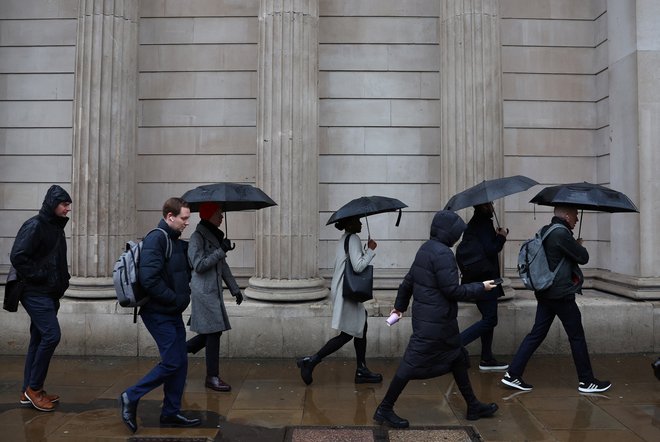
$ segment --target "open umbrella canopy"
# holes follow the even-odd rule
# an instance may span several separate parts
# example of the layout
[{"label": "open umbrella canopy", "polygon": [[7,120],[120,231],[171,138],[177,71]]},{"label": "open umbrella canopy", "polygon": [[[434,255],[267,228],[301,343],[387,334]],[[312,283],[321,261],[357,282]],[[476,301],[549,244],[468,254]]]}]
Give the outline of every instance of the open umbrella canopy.
[{"label": "open umbrella canopy", "polygon": [[520,175],[514,176],[482,181],[474,186],[464,190],[451,197],[445,206],[444,210],[456,211],[468,207],[490,202],[506,196],[527,190],[538,183],[533,179]]},{"label": "open umbrella canopy", "polygon": [[409,206],[397,199],[381,196],[366,196],[352,200],[333,213],[326,225],[332,224],[343,219],[354,217],[364,217],[381,213],[399,210],[399,219],[396,221],[398,226],[401,214],[401,209]]},{"label": "open umbrella canopy", "polygon": [[546,187],[529,201],[532,203],[549,206],[568,206],[583,210],[599,211],[612,213],[619,212],[638,212],[638,210],[632,201],[624,194],[618,191],[599,185],[586,182],[582,182]]},{"label": "open umbrella canopy", "polygon": [[219,183],[202,185],[188,191],[181,197],[189,203],[191,211],[195,212],[199,210],[200,204],[206,202],[213,202],[221,204],[224,212],[260,209],[276,205],[274,201],[260,189],[248,184],[242,184],[227,182],[221,182]]}]

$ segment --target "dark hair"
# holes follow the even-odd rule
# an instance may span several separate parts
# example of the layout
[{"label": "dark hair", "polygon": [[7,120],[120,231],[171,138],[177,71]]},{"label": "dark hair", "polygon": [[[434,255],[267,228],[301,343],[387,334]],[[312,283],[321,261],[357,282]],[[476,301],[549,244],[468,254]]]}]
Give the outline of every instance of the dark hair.
[{"label": "dark hair", "polygon": [[356,220],[356,219],[359,220],[359,217],[348,217],[350,218],[345,218],[338,221],[334,224],[335,228],[341,231],[341,230],[345,230],[348,226]]},{"label": "dark hair", "polygon": [[174,216],[178,216],[180,214],[181,208],[186,207],[184,208],[189,208],[189,204],[181,198],[177,197],[170,197],[164,204],[162,210],[163,217],[166,217],[168,213],[172,213]]}]

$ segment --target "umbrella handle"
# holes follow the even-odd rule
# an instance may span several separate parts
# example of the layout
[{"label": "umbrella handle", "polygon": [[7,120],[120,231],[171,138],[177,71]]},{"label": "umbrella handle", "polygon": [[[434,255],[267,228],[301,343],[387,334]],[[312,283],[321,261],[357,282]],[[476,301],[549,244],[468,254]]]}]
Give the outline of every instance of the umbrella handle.
[{"label": "umbrella handle", "polygon": [[501,227],[496,213],[494,209],[493,211],[493,214],[495,218],[498,230]]},{"label": "umbrella handle", "polygon": [[579,226],[578,237],[577,237],[579,240],[581,233],[582,220],[583,214],[583,210],[581,210],[580,215],[580,224]]},{"label": "umbrella handle", "polygon": [[398,215],[397,220],[395,224],[396,228],[397,227],[399,226],[402,215],[402,211],[400,208],[398,211]]}]

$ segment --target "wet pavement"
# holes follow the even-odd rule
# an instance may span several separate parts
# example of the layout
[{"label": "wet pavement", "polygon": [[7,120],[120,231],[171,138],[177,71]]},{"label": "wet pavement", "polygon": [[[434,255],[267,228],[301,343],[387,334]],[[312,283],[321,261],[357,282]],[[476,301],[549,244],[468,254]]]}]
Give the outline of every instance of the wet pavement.
[{"label": "wet pavement", "polygon": [[596,376],[613,382],[612,389],[602,394],[579,394],[575,370],[570,356],[533,356],[524,376],[525,381],[536,386],[531,393],[508,389],[499,383],[502,373],[479,372],[476,359],[469,374],[479,400],[498,403],[500,408],[494,417],[473,422],[465,420],[465,405],[450,376],[410,383],[396,404],[397,413],[411,421],[411,430],[397,431],[379,427],[371,419],[378,402],[382,399],[398,363],[398,359],[374,359],[369,361],[370,369],[384,373],[384,384],[353,384],[354,360],[326,359],[314,370],[314,384],[305,387],[293,359],[272,359],[260,360],[230,359],[221,361],[222,378],[234,387],[230,393],[213,392],[204,387],[204,359],[199,357],[191,358],[183,408],[186,414],[203,420],[202,426],[190,429],[159,428],[158,420],[163,389],[158,389],[143,398],[138,409],[138,432],[132,437],[120,419],[117,398],[124,389],[136,381],[156,363],[155,358],[115,357],[80,357],[54,356],[45,389],[62,397],[54,412],[44,413],[19,404],[23,359],[19,356],[0,356],[0,438],[4,441],[72,441],[167,440],[264,441],[427,441],[444,440],[527,441],[660,441],[660,382],[653,376],[650,364],[657,355],[597,355],[591,357]]}]

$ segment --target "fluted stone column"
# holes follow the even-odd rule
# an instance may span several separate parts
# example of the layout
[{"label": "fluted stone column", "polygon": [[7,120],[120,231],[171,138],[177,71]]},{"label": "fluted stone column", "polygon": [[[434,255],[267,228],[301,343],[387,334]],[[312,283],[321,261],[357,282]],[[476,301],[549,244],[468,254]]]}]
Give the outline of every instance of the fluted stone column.
[{"label": "fluted stone column", "polygon": [[279,205],[257,212],[255,275],[249,281],[246,295],[254,299],[274,301],[296,301],[320,299],[328,294],[318,268],[318,90],[317,82],[318,62],[318,0],[261,0],[259,15],[258,96],[257,135],[257,184]]},{"label": "fluted stone column", "polygon": [[[501,64],[501,51],[499,25],[499,0],[447,0],[441,2],[441,16],[439,22],[441,80],[441,193],[443,202],[448,201],[451,196],[486,179],[503,177]],[[495,209],[499,221],[504,225],[504,212],[502,204],[496,204]],[[503,287],[507,297],[513,296],[514,292],[507,279]],[[471,211],[465,210],[463,216],[471,216]]]},{"label": "fluted stone column", "polygon": [[73,200],[71,253],[72,285],[66,295],[74,297],[97,298],[114,297],[111,280],[113,265],[127,240],[135,237],[135,173],[134,169],[136,146],[138,0],[80,0],[79,7],[75,80],[72,195]]},{"label": "fluted stone column", "polygon": [[483,180],[501,177],[503,173],[501,72],[500,38],[498,13],[499,7],[498,0],[447,0],[441,2],[441,16],[439,22],[439,31],[441,62],[441,156],[442,164],[441,193],[444,203],[454,194]]}]

